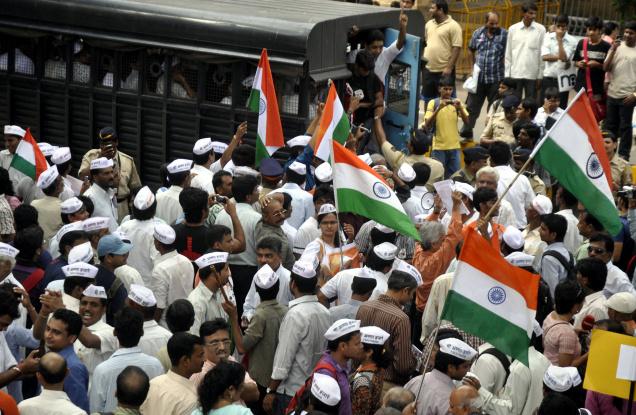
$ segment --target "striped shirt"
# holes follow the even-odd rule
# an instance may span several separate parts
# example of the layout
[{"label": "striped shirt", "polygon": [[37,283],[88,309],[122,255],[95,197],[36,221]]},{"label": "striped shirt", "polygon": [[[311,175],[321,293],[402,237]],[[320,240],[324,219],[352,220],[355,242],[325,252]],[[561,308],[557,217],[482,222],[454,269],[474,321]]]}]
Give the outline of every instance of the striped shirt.
[{"label": "striped shirt", "polygon": [[415,367],[416,362],[411,350],[411,332],[410,321],[399,303],[388,295],[382,294],[377,299],[363,303],[358,310],[357,317],[361,322],[361,326],[376,326],[381,328],[389,333],[391,341],[386,344],[387,348],[393,355],[393,361],[387,370],[385,379],[390,382],[401,384],[405,384]]},{"label": "striped shirt", "polygon": [[504,62],[507,38],[507,30],[499,28],[492,37],[489,36],[488,29],[484,26],[474,31],[469,44],[469,48],[475,52],[475,62],[481,70],[479,77],[479,83],[488,84],[498,83],[504,76]]}]

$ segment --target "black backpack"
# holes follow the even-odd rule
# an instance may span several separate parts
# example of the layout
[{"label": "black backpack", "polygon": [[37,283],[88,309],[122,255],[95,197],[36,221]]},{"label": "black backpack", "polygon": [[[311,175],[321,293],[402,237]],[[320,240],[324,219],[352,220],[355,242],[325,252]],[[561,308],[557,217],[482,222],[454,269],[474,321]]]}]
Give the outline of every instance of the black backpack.
[{"label": "black backpack", "polygon": [[[503,384],[504,386],[510,373],[510,369],[511,362],[505,354],[499,350],[493,347],[485,350],[478,356],[481,356],[487,354],[494,356],[502,365],[505,372],[505,376]],[[497,391],[493,391],[494,394]]]},{"label": "black backpack", "polygon": [[553,250],[548,250],[543,253],[542,259],[546,256],[551,256],[558,260],[558,261],[564,268],[567,274],[567,279],[573,281],[577,281],[575,267],[574,258],[570,252],[569,255],[569,259],[566,259],[562,254],[557,251]]}]

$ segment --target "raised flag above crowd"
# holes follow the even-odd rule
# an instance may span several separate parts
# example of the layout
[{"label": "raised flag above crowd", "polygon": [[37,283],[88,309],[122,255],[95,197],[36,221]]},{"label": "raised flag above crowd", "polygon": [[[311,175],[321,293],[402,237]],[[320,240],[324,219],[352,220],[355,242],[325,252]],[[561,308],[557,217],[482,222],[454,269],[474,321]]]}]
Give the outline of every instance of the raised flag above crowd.
[{"label": "raised flag above crowd", "polygon": [[[149,160],[163,164],[144,163],[149,150],[130,141],[132,125],[113,118],[112,127],[87,114],[98,134],[83,137],[96,147],[80,153],[75,129],[69,142],[45,122],[32,126],[7,118],[0,168],[0,412],[30,414],[308,415],[443,414],[554,415],[635,413],[629,391],[636,385],[634,338],[636,331],[636,194],[632,177],[633,109],[636,102],[636,22],[615,23],[587,17],[585,37],[575,38],[568,15],[541,15],[545,26],[537,21],[537,4],[514,5],[522,20],[502,29],[509,11],[489,10],[472,34],[451,16],[453,2],[433,0],[420,35],[407,34],[413,1],[401,0],[399,12],[351,5],[358,17],[337,16],[350,26],[338,44],[323,44],[336,66],[315,68],[313,55],[289,71],[290,51],[256,41],[242,52],[245,62],[231,60],[232,73],[223,75],[216,56],[198,61],[184,50],[155,66],[163,49],[141,59],[159,73],[142,75],[136,63],[118,60],[129,52],[119,49],[110,68],[104,43],[88,38],[64,49],[74,62],[46,53],[33,54],[22,43],[10,41],[0,52],[0,76],[20,85],[29,70],[81,93],[83,72],[89,85],[114,89],[118,106],[136,89],[140,100],[157,84],[151,101],[168,102],[169,123],[181,116],[170,109],[192,99],[212,112],[229,107],[234,131],[202,121],[188,144],[167,135],[164,148]],[[474,59],[472,78],[461,86],[455,76],[463,73],[462,48],[469,48]],[[372,16],[393,15],[396,29],[375,30]],[[271,9],[253,1],[253,16],[244,16],[247,29]],[[327,34],[331,30],[320,13],[305,17]],[[210,92],[209,77],[223,87]]]}]

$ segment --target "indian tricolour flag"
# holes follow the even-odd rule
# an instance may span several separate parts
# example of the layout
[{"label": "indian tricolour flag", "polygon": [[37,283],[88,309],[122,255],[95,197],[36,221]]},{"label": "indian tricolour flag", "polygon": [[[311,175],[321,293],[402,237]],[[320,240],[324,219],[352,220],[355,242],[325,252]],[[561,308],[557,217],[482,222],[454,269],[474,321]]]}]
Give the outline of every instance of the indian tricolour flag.
[{"label": "indian tricolour flag", "polygon": [[331,152],[331,142],[335,141],[342,144],[346,142],[350,132],[350,125],[346,113],[338,96],[334,85],[332,82],[318,128],[315,134],[315,141],[314,150],[315,156],[323,160],[327,161]]},{"label": "indian tricolour flag", "polygon": [[48,164],[36,141],[31,134],[29,129],[27,128],[25,135],[20,141],[11,162],[10,167],[20,172],[36,181],[40,174],[48,168]]},{"label": "indian tricolour flag", "polygon": [[532,333],[537,304],[539,281],[539,276],[509,264],[473,227],[468,229],[455,273],[452,287],[448,294],[441,318],[452,322],[455,326],[488,342],[501,351],[528,365],[528,349]]},{"label": "indian tricolour flag", "polygon": [[594,116],[587,94],[582,88],[563,114],[555,123],[548,133],[537,145],[531,156],[535,158],[539,163],[585,206],[586,210],[596,217],[610,234],[617,235],[623,227],[616,208],[611,190],[611,176],[610,163],[604,149],[604,140]]},{"label": "indian tricolour flag", "polygon": [[371,168],[355,154],[347,149],[337,141],[333,141],[333,156],[331,160],[333,172],[333,185],[335,194],[337,211],[342,212],[351,212],[373,220],[393,229],[402,234],[420,240],[419,234],[403,208],[396,195],[381,176]]},{"label": "indian tricolour flag", "polygon": [[259,114],[257,130],[256,151],[256,166],[258,167],[262,159],[269,157],[277,150],[285,145],[276,94],[266,49],[263,49],[261,55],[254,79],[250,95],[248,101],[248,106],[250,110]]}]

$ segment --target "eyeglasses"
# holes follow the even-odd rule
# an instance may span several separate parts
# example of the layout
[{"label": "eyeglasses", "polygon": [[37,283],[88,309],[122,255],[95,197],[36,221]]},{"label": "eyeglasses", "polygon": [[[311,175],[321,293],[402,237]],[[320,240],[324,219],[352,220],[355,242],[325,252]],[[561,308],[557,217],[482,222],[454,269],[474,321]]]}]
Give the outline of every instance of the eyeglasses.
[{"label": "eyeglasses", "polygon": [[274,216],[284,216],[287,212],[287,210],[285,209],[283,209],[273,213]]},{"label": "eyeglasses", "polygon": [[224,346],[228,346],[231,344],[231,340],[227,339],[228,340],[215,340],[208,342],[205,343],[206,346],[211,346],[209,347],[217,348],[223,344]]},{"label": "eyeglasses", "polygon": [[587,249],[588,253],[593,253],[601,255],[607,252],[605,249],[591,246],[587,246],[589,247]]}]

